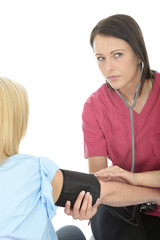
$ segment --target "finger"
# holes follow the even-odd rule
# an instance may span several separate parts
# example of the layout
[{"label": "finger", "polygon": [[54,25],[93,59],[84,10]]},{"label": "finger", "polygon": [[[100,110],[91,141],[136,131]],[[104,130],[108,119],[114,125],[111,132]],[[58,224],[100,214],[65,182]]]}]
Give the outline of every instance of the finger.
[{"label": "finger", "polygon": [[90,195],[89,198],[86,212],[86,215],[89,215],[91,211],[92,207],[92,195]]},{"label": "finger", "polygon": [[84,198],[85,192],[86,191],[81,191],[76,200],[74,204],[73,210],[74,208],[74,210],[78,209],[79,210],[81,206],[83,198]]},{"label": "finger", "polygon": [[124,170],[119,168],[120,167],[113,167],[113,168],[109,170],[109,169],[104,170],[106,171],[101,171],[97,173],[96,173],[98,177],[101,176],[105,177],[110,176],[119,176],[124,175],[125,171]]},{"label": "finger", "polygon": [[99,180],[105,182],[112,180],[110,175],[105,176],[107,175],[101,175],[97,177],[98,179]]},{"label": "finger", "polygon": [[101,203],[101,199],[99,197],[96,201],[96,203],[92,206],[94,206],[98,207]]},{"label": "finger", "polygon": [[73,218],[76,219],[78,218],[80,213],[79,214],[81,206],[85,193],[85,191],[84,191],[80,192],[80,193],[77,198],[75,202],[73,207],[72,214]]},{"label": "finger", "polygon": [[67,201],[65,205],[65,207],[64,211],[67,215],[71,215],[72,211],[70,208],[71,206],[71,202],[69,201]]},{"label": "finger", "polygon": [[87,221],[89,219],[90,219],[96,214],[98,206],[99,203],[100,205],[100,201],[98,204],[98,200],[95,205],[92,206],[92,196],[90,195],[88,203],[88,205],[85,217]]},{"label": "finger", "polygon": [[80,211],[81,216],[83,219],[83,217],[86,213],[88,206],[90,198],[90,194],[88,191],[85,195],[85,197],[84,197],[82,205]]},{"label": "finger", "polygon": [[97,175],[105,173],[108,173],[115,170],[117,167],[118,166],[111,166],[100,170],[94,173]]}]

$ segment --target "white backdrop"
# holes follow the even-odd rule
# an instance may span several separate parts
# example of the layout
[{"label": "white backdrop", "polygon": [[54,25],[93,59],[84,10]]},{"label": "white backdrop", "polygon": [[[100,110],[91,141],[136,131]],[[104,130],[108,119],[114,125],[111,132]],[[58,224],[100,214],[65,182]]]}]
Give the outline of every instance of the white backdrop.
[{"label": "white backdrop", "polygon": [[[84,102],[88,96],[103,84],[104,81],[96,65],[96,60],[89,44],[89,37],[92,29],[98,21],[113,14],[122,13],[130,15],[138,22],[143,32],[149,55],[151,66],[154,69],[159,70],[160,37],[159,28],[159,1],[154,0],[150,1],[143,1],[113,0],[111,1],[103,0],[0,0],[0,75],[5,76],[14,80],[22,83],[27,89],[30,101],[30,117],[28,131],[20,150],[24,153],[34,154],[38,156],[45,156],[50,158],[63,168],[86,172],[88,171],[88,164],[83,155],[83,138],[81,124],[81,115]],[[67,224],[74,224],[80,227],[83,231],[88,239],[91,233],[86,221],[81,222],[72,220],[72,218],[63,214],[63,209],[59,208],[53,222],[55,229]]]}]

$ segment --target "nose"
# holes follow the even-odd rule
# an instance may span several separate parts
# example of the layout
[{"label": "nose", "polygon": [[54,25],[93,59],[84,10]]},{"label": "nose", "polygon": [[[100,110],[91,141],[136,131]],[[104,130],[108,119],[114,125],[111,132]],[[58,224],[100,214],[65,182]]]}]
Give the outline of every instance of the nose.
[{"label": "nose", "polygon": [[104,67],[106,72],[110,72],[113,71],[114,67],[114,65],[112,59],[107,59],[106,63],[105,61],[105,66]]}]

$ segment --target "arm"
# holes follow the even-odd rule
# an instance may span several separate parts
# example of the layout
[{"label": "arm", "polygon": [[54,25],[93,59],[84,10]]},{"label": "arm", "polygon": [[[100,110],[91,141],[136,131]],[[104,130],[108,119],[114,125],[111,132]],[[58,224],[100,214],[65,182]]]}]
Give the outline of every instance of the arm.
[{"label": "arm", "polygon": [[[92,206],[92,197],[89,193],[81,192],[77,198],[77,199],[74,205],[73,209],[71,209],[71,203],[68,201],[67,201],[65,206],[65,210],[64,210],[67,215],[71,215],[73,218],[74,219],[85,220],[90,219],[96,214],[98,206],[99,206],[100,202],[99,198],[94,206]],[[101,169],[107,167],[107,161],[106,157],[101,157],[97,156],[99,157],[92,157],[88,159],[89,168],[89,172],[92,173]],[[82,202],[82,200],[83,201],[83,205]],[[85,196],[85,198],[83,197]],[[83,199],[84,198],[84,201]],[[81,205],[82,204],[82,207]]]},{"label": "arm", "polygon": [[133,173],[125,170],[117,166],[113,166],[115,167],[111,167],[103,169],[97,172],[96,173],[96,174],[100,180],[105,181],[110,181],[108,180],[115,181],[122,181],[133,185],[151,187],[160,187],[160,171],[154,171],[139,173]]},{"label": "arm", "polygon": [[151,172],[135,173],[136,185],[146,186],[153,187],[160,187],[160,171],[149,171]]},{"label": "arm", "polygon": [[54,204],[55,203],[56,203],[61,193],[63,184],[63,175],[60,169],[58,169],[53,179],[51,184],[53,189],[52,193],[53,197]]},{"label": "arm", "polygon": [[124,183],[118,182],[104,182],[100,181],[101,187],[101,198],[100,196],[101,203],[108,205],[117,207],[133,205],[140,204],[146,202],[151,202],[153,201],[160,205],[160,192],[159,190],[143,187],[135,186]]},{"label": "arm", "polygon": [[107,168],[107,158],[104,156],[94,156],[96,157],[92,157],[88,158],[89,172],[90,173],[94,173],[102,169]]},{"label": "arm", "polygon": [[[69,201],[66,202],[65,207],[65,213],[72,216],[75,219],[84,220],[88,220],[94,216],[97,211],[98,204],[94,204],[96,205],[92,206],[92,197],[90,193],[89,192],[81,191],[78,196],[75,202],[74,203],[73,209],[71,209],[71,202]],[[61,170],[59,169],[56,173],[52,181],[53,193],[52,191],[53,197],[53,199],[56,205],[58,202],[60,196],[62,192],[63,182],[65,181],[66,185],[67,184],[65,180],[66,180]],[[74,172],[71,171],[71,176],[72,178],[77,180]],[[81,185],[81,181],[79,184],[77,182],[77,189],[79,189],[79,185]],[[84,178],[84,174],[82,173],[78,173],[83,176]],[[88,183],[88,187],[90,184],[91,183]],[[96,180],[97,183],[97,179],[94,177]],[[82,184],[83,186],[83,182],[82,180]]]},{"label": "arm", "polygon": [[82,202],[83,196],[80,194],[77,199],[74,206],[73,210],[70,209],[70,204],[66,202],[65,210],[66,215],[71,215],[74,219],[78,219],[82,220],[91,218],[96,213],[97,209],[97,207],[101,204],[105,204],[111,206],[119,207],[133,205],[140,204],[146,202],[151,202],[153,201],[160,205],[160,191],[151,189],[150,188],[138,187],[118,182],[104,182],[100,181],[101,188],[101,192],[100,199],[98,199],[96,203],[92,208],[91,203],[87,202],[87,193],[85,198],[86,198],[85,202],[83,201],[84,210],[83,211],[83,207],[80,207]]}]

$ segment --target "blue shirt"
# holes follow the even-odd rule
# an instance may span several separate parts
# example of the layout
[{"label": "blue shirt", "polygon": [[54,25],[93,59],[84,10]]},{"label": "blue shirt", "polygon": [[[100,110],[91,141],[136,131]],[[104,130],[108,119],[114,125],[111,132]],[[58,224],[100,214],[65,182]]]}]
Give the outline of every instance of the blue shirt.
[{"label": "blue shirt", "polygon": [[36,157],[28,155],[17,154],[7,159],[4,164],[0,166],[0,239],[7,240],[13,239],[20,240],[58,240],[52,224],[51,220],[54,216],[56,212],[56,207],[53,201],[52,192],[52,187],[51,183],[55,174],[59,167],[52,161],[46,158],[42,157]]}]

